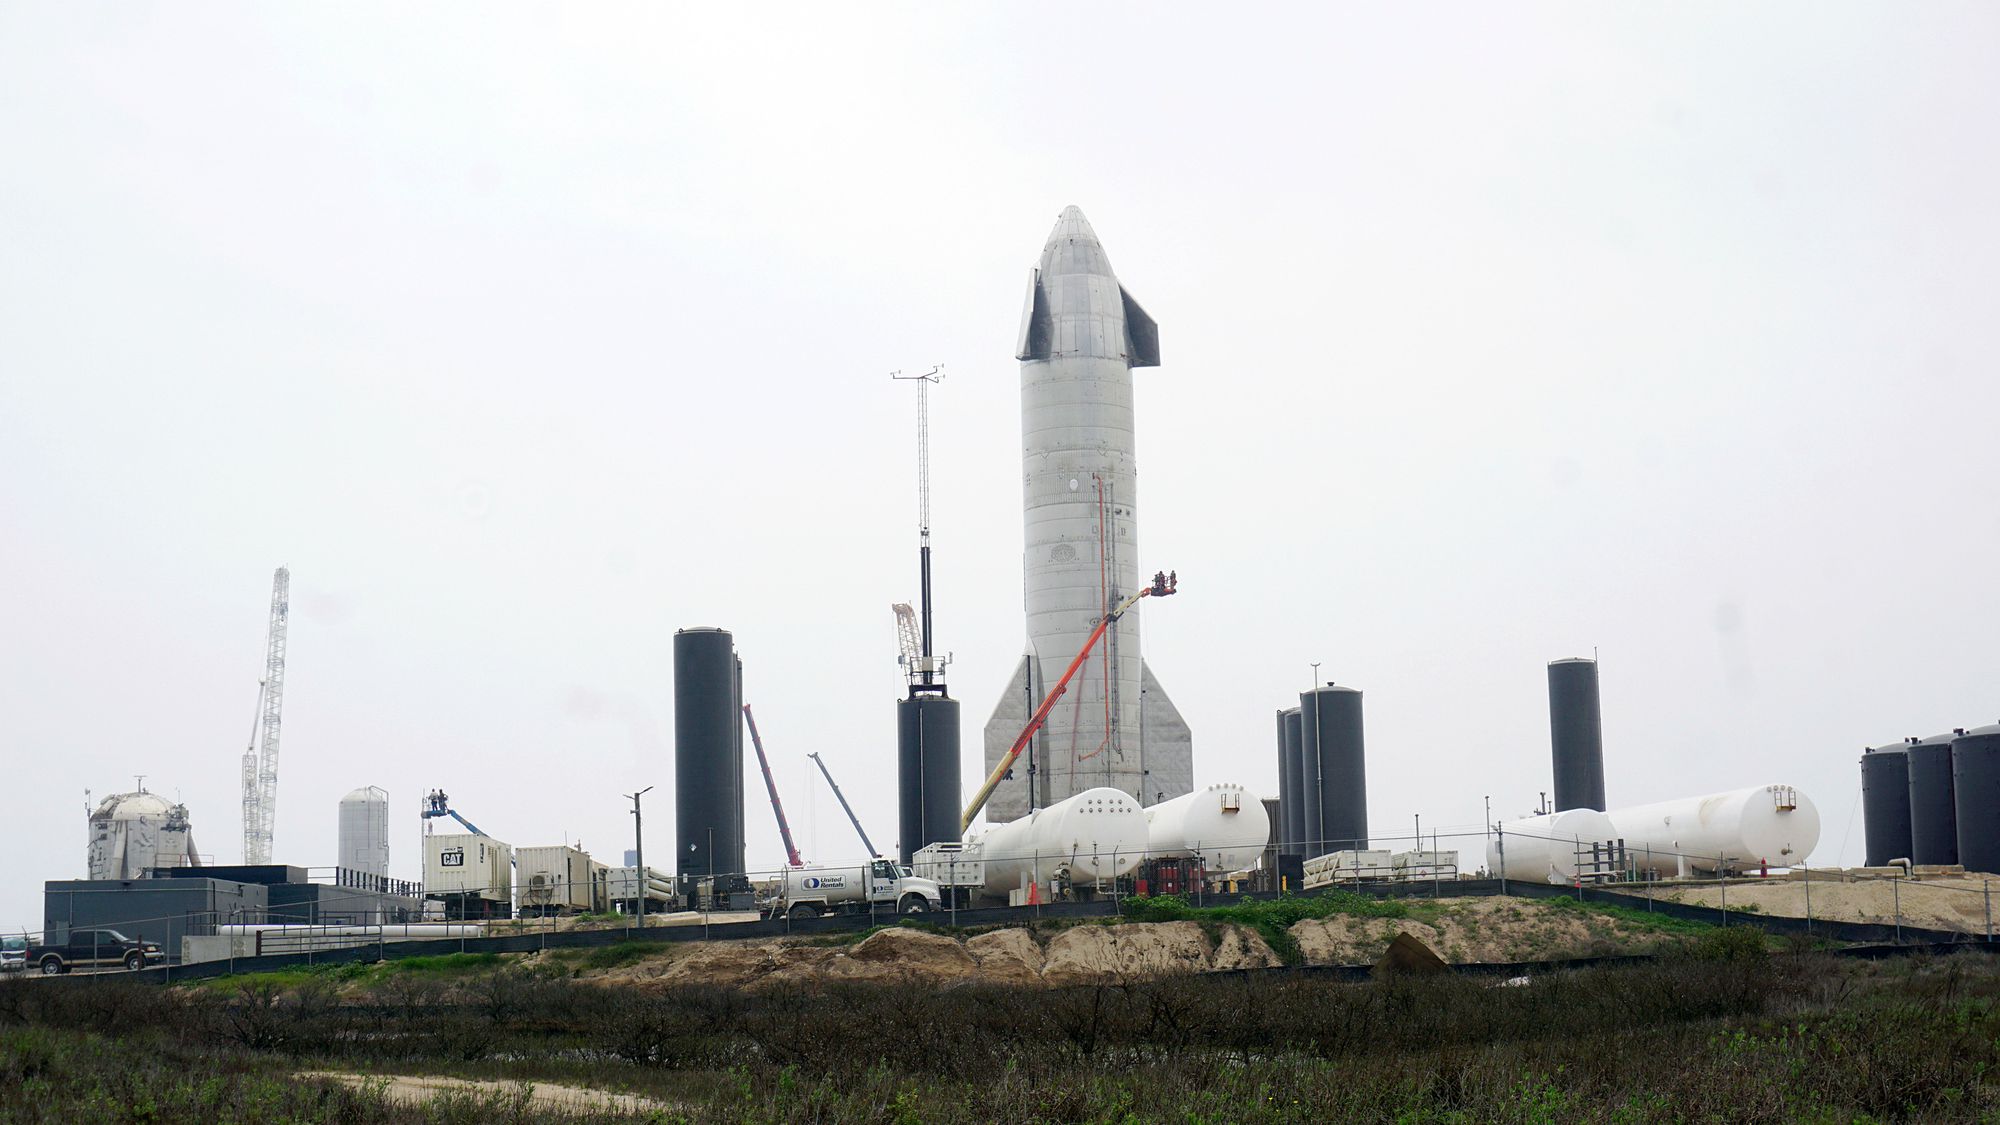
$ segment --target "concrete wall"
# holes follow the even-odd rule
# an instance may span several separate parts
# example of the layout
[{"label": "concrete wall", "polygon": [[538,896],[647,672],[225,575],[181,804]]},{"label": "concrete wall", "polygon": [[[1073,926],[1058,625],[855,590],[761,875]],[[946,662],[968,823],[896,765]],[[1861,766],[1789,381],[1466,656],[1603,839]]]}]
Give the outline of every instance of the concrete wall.
[{"label": "concrete wall", "polygon": [[267,886],[212,878],[176,878],[172,879],[47,881],[45,885],[44,930],[46,940],[60,940],[73,929],[109,928],[132,938],[157,942],[171,961],[178,961],[184,936],[210,932],[217,922],[264,921],[268,910]]}]

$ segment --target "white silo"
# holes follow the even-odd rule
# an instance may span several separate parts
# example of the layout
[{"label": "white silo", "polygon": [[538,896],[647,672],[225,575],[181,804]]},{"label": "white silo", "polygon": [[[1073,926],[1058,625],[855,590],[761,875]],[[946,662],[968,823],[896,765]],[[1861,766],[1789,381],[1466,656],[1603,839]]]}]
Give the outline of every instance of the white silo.
[{"label": "white silo", "polygon": [[369,786],[350,791],[339,803],[338,832],[338,866],[346,870],[382,878],[387,876],[389,860],[389,804],[387,792],[379,787]]},{"label": "white silo", "polygon": [[141,789],[137,792],[114,794],[104,799],[90,815],[87,854],[88,878],[95,880],[119,880],[145,878],[150,869],[196,865],[187,808]]}]

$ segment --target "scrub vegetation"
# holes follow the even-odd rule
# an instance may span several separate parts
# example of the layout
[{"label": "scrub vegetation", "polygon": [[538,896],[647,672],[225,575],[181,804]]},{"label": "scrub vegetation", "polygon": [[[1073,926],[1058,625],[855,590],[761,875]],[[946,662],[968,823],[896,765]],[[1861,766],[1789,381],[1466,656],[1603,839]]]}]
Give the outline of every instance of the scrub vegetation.
[{"label": "scrub vegetation", "polygon": [[0,1122],[146,1121],[437,1122],[546,1120],[515,1088],[453,1094],[422,1105],[395,1102],[379,1084],[354,1087],[315,1074],[437,1075],[564,1084],[649,1097],[658,1108],[634,1113],[582,1112],[576,1120],[959,1122],[1265,1122],[1323,1120],[1423,1122],[1960,1121],[2000,1116],[2000,963],[1982,953],[1869,962],[1768,952],[1760,934],[1731,928],[1696,935],[1682,954],[1646,964],[1552,972],[1517,985],[1446,974],[1353,983],[1287,973],[1179,977],[1064,988],[850,984],[762,989],[609,987],[527,968],[237,980],[231,989],[150,986],[115,978],[0,982]]}]

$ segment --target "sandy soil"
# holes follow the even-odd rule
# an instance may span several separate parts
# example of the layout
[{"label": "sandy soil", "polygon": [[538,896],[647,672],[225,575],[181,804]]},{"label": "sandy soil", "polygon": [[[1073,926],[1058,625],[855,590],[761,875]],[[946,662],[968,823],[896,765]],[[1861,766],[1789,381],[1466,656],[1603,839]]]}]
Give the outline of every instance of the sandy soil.
[{"label": "sandy soil", "polygon": [[[1810,882],[1812,918],[1886,924],[1895,923],[1898,898],[1904,925],[1985,934],[1987,925],[1981,876],[1928,876],[1919,881],[1875,879],[1857,881],[1822,880],[1816,876]],[[1807,882],[1791,880],[1732,881],[1726,889],[1729,906],[1755,905],[1759,913],[1804,918]],[[1715,907],[1724,899],[1721,886],[1710,885],[1656,890],[1659,898]],[[1994,880],[1995,909],[2000,912],[2000,880]]]},{"label": "sandy soil", "polygon": [[484,1080],[479,1081],[437,1076],[389,1076],[320,1071],[298,1073],[300,1079],[331,1081],[358,1088],[380,1085],[389,1101],[404,1105],[424,1105],[444,1095],[463,1094],[479,1095],[527,1093],[529,1108],[552,1114],[603,1112],[644,1112],[672,1109],[669,1104],[629,1094],[543,1082]]},{"label": "sandy soil", "polygon": [[1544,905],[1508,898],[1461,900],[1433,924],[1409,919],[1370,919],[1345,917],[1297,922],[1290,928],[1309,964],[1366,964],[1378,959],[1397,933],[1409,933],[1451,963],[1508,962],[1616,954],[1643,948],[1655,939],[1640,928],[1601,915],[1558,913]]},{"label": "sandy soil", "polygon": [[[754,987],[853,980],[919,982],[944,985],[972,981],[1059,985],[1277,966],[1281,961],[1255,929],[1236,925],[1172,922],[1151,924],[1077,925],[1040,937],[1022,928],[995,930],[963,940],[918,930],[884,929],[853,946],[817,945],[786,939],[691,944],[663,951],[663,956],[616,968],[582,974],[585,978],[647,987],[699,983]],[[1641,927],[1592,913],[1558,911],[1543,903],[1512,899],[1461,899],[1434,922],[1340,917],[1296,923],[1290,931],[1310,964],[1372,964],[1398,933],[1409,933],[1449,962],[1512,962],[1622,953],[1646,948],[1659,939]]]}]

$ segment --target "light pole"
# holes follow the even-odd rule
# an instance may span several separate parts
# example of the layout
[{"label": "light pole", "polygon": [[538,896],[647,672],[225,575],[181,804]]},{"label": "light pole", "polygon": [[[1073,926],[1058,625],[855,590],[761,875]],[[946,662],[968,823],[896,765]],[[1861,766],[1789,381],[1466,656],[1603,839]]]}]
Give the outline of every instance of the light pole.
[{"label": "light pole", "polygon": [[635,854],[638,907],[637,911],[638,927],[643,930],[645,923],[646,902],[649,889],[649,881],[643,859],[643,843],[641,798],[654,787],[650,786],[626,796],[633,802],[633,813],[635,820]]}]

